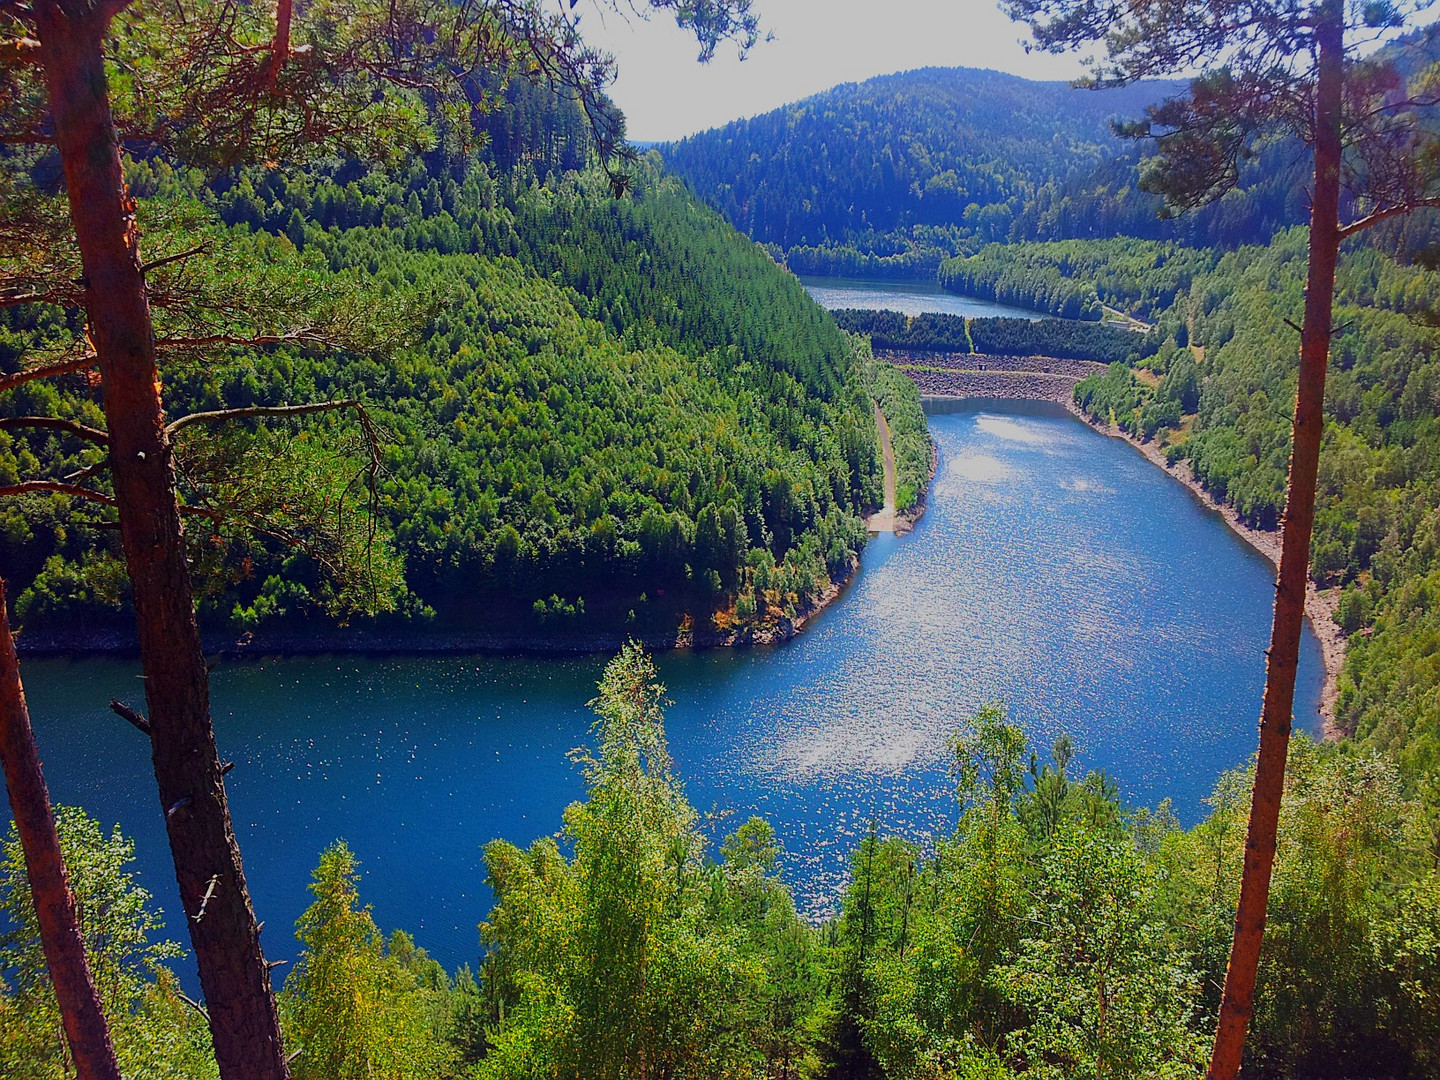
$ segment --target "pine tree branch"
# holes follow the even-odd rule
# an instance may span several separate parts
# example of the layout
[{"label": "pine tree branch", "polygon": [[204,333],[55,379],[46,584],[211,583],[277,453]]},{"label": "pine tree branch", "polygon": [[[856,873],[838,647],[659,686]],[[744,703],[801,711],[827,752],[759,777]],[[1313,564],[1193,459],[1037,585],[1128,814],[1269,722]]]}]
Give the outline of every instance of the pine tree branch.
[{"label": "pine tree branch", "polygon": [[110,702],[110,708],[118,715],[129,722],[143,734],[148,737],[153,733],[149,720],[127,704],[117,699],[112,698]]},{"label": "pine tree branch", "polygon": [[352,399],[344,399],[297,405],[265,406],[254,406],[194,413],[181,417],[167,425],[166,434],[173,437],[176,432],[198,423],[210,423],[241,419],[264,417],[284,417],[301,416],[352,407],[363,414],[363,407],[359,401]]},{"label": "pine tree branch", "polygon": [[91,465],[66,475],[64,479],[71,484],[80,483],[108,470],[110,465],[108,458],[104,458]]},{"label": "pine tree branch", "polygon": [[21,428],[36,428],[60,430],[101,445],[108,445],[109,440],[106,432],[80,424],[74,421],[54,417],[32,416],[0,418],[0,429]]},{"label": "pine tree branch", "polygon": [[29,480],[10,485],[0,486],[0,498],[33,493],[41,493],[45,492],[68,495],[97,502],[110,507],[116,506],[115,499],[96,491],[76,485],[56,481],[38,480]]},{"label": "pine tree branch", "polygon": [[[78,485],[58,481],[38,480],[26,480],[10,485],[0,486],[0,498],[37,493],[50,493],[67,495],[92,501],[113,508],[117,506],[116,500],[110,496]],[[225,514],[219,510],[191,505],[179,505],[178,510],[181,515],[200,517],[217,523],[225,519]]]},{"label": "pine tree branch", "polygon": [[1341,227],[1339,235],[1342,240],[1391,218],[1405,215],[1421,208],[1440,208],[1440,196],[1409,201],[1380,209]]},{"label": "pine tree branch", "polygon": [[0,393],[13,389],[30,381],[72,373],[94,367],[98,362],[98,357],[94,354],[87,354],[61,361],[57,361],[11,374],[0,375]]},{"label": "pine tree branch", "polygon": [[176,990],[177,995],[183,1003],[200,1014],[208,1024],[209,1018],[209,1014],[205,1006],[187,995],[183,992]]},{"label": "pine tree branch", "polygon": [[79,307],[84,303],[83,291],[75,282],[68,282],[48,289],[34,290],[24,292],[10,291],[0,292],[0,308],[9,307],[33,303],[47,303],[70,307]]},{"label": "pine tree branch", "polygon": [[186,259],[198,254],[209,253],[212,249],[212,245],[207,242],[181,252],[153,260],[144,264],[140,269],[143,274],[162,266]]},{"label": "pine tree branch", "polygon": [[168,337],[156,339],[157,349],[174,348],[202,348],[220,346],[257,347],[291,343],[318,344],[337,349],[344,348],[343,344],[327,338],[309,328],[276,334],[249,335],[215,334],[193,337]]}]

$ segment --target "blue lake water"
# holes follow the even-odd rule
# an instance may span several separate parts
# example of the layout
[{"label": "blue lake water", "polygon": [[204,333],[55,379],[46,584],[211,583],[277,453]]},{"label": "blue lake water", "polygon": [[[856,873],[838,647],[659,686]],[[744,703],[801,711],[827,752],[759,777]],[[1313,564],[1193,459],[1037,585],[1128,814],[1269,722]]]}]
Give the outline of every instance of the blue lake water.
[{"label": "blue lake water", "polygon": [[900,282],[876,280],[801,276],[800,280],[812,297],[822,306],[830,310],[849,308],[897,311],[912,316],[928,313],[952,314],[967,317],[1005,317],[1037,320],[1049,317],[1041,312],[947,292],[930,282]]},{"label": "blue lake water", "polygon": [[[1218,774],[1253,753],[1273,590],[1271,569],[1186,491],[1128,448],[1051,407],[1009,404],[931,418],[941,458],[927,513],[910,536],[875,538],[852,588],[794,641],[776,648],[662,655],[658,661],[674,702],[666,724],[679,773],[717,837],[756,812],[770,817],[786,845],[786,875],[812,914],[831,907],[849,853],[869,822],[922,839],[954,824],[946,744],[981,703],[999,699],[1041,748],[1068,732],[1085,767],[1105,768],[1134,805],[1172,796],[1182,820],[1194,823]],[[404,928],[449,967],[477,957],[477,925],[489,908],[480,846],[495,836],[523,843],[560,829],[562,807],[583,792],[566,752],[587,740],[590,700],[604,658],[401,657],[337,656],[223,663],[212,678],[221,755],[238,763],[228,782],[236,830],[271,958],[294,957],[290,927],[309,899],[304,886],[322,848],[343,836],[363,861],[362,893],[383,928]],[[145,744],[105,707],[110,697],[143,699],[134,663],[108,659],[24,660],[23,674],[53,795],[119,825],[138,842],[138,876],[165,908],[174,908],[173,880]],[[1306,633],[1296,713],[1313,731],[1321,676],[1318,643]]]}]

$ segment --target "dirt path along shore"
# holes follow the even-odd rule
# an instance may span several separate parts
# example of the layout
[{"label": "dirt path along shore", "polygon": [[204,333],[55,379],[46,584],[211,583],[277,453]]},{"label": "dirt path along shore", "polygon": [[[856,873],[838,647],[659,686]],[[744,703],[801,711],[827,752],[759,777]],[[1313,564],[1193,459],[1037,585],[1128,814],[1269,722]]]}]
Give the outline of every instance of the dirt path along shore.
[{"label": "dirt path along shore", "polygon": [[871,532],[896,532],[896,471],[894,454],[888,422],[878,404],[874,406],[877,427],[882,447],[884,482],[884,500],[882,508],[870,516],[867,522],[867,530]]}]

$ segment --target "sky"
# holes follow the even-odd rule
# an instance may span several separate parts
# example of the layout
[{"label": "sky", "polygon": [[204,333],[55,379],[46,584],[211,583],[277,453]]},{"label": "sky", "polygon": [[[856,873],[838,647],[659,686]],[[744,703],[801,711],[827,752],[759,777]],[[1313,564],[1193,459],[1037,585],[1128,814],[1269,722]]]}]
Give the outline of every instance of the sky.
[{"label": "sky", "polygon": [[664,16],[658,14],[647,22],[582,5],[581,29],[586,40],[615,54],[620,74],[610,93],[627,115],[630,140],[666,141],[772,109],[842,83],[926,66],[961,66],[997,69],[1036,79],[1071,79],[1082,73],[1077,58],[1025,52],[1021,41],[1028,31],[1008,19],[993,0],[753,0],[764,30],[773,33],[773,40],[756,45],[747,59],[740,61],[732,44],[724,43],[708,66],[696,63],[697,45]]}]

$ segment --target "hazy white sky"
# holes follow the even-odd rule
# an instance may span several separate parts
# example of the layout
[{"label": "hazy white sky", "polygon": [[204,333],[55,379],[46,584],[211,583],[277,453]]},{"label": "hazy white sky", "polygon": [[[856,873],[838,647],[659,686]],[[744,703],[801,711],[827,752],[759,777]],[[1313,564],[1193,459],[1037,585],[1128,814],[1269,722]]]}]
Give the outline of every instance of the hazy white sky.
[{"label": "hazy white sky", "polygon": [[641,141],[670,140],[744,116],[753,115],[842,83],[924,66],[962,66],[999,69],[1032,78],[1067,79],[1082,73],[1076,58],[1025,53],[1021,41],[1026,29],[1005,17],[994,0],[753,0],[764,26],[775,38],[758,45],[742,63],[733,46],[723,45],[709,65],[697,65],[695,43],[661,15],[644,22],[580,7],[584,37],[617,55],[620,74],[611,94],[627,115],[629,137]]}]

